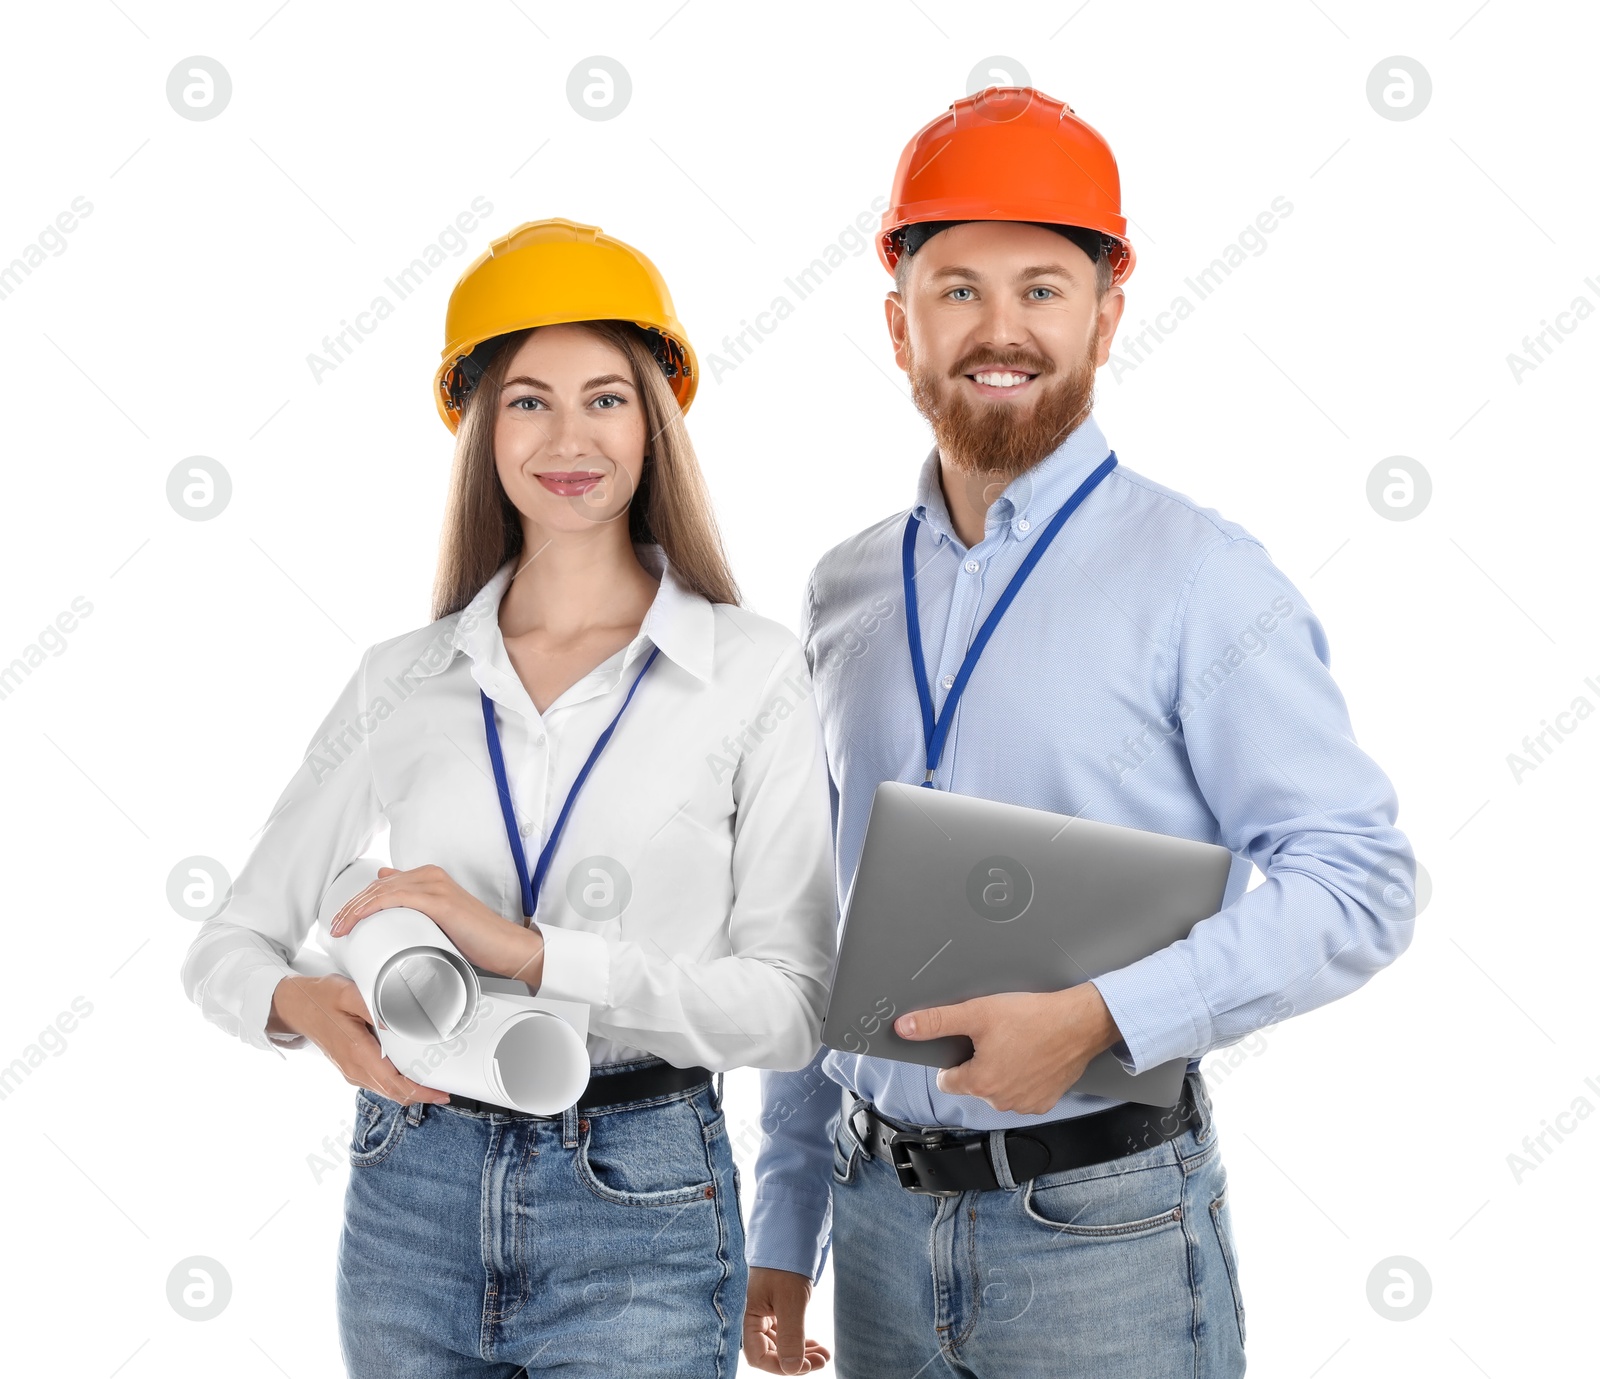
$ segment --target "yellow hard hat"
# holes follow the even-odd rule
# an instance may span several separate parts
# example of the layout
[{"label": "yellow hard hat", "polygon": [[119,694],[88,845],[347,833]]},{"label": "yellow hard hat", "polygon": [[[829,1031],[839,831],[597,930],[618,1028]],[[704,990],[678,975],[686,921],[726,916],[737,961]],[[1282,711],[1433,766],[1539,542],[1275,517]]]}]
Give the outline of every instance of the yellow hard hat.
[{"label": "yellow hard hat", "polygon": [[636,249],[592,226],[554,218],[525,223],[493,242],[462,274],[451,294],[446,312],[445,343],[435,381],[436,404],[449,430],[456,432],[466,397],[482,372],[482,361],[469,358],[477,345],[498,336],[527,328],[595,320],[624,320],[643,328],[683,411],[687,411],[698,385],[697,357],[675,313],[667,286],[654,264]]}]

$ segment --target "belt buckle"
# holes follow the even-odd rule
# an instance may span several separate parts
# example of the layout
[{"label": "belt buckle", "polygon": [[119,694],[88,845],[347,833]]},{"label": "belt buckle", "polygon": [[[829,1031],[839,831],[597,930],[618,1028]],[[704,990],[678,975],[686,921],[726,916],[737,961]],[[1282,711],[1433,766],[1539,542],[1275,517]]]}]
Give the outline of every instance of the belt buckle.
[{"label": "belt buckle", "polygon": [[923,1186],[918,1179],[916,1169],[909,1156],[909,1146],[915,1144],[923,1148],[937,1148],[946,1140],[946,1133],[942,1129],[924,1132],[896,1131],[890,1138],[891,1162],[902,1188],[912,1193],[941,1197],[961,1196],[961,1189],[934,1189]]}]

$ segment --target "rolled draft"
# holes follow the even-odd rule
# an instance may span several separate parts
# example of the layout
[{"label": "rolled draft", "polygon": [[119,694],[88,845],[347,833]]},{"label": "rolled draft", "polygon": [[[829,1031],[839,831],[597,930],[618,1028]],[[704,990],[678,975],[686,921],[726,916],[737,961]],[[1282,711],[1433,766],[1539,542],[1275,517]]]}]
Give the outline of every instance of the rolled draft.
[{"label": "rolled draft", "polygon": [[579,1004],[574,1012],[556,1011],[573,1004],[491,992],[482,995],[464,1031],[448,1041],[429,1043],[410,1040],[391,1030],[378,1032],[383,1052],[401,1073],[422,1085],[537,1115],[554,1115],[575,1104],[587,1084],[591,1066],[583,1033],[574,1023],[586,1024],[587,1008]]},{"label": "rolled draft", "polygon": [[380,862],[363,858],[351,863],[334,879],[319,908],[317,934],[325,953],[356,985],[380,1029],[409,1042],[425,1044],[454,1039],[468,1026],[482,996],[477,973],[434,922],[419,910],[386,907],[367,916],[345,935],[334,939],[327,931],[333,917],[344,904],[377,878]]},{"label": "rolled draft", "polygon": [[331,938],[327,929],[338,909],[378,877],[379,862],[360,858],[337,875],[320,905],[314,941],[307,941],[290,966],[311,977],[341,972],[355,982],[376,1022],[380,1047],[397,1069],[417,1084],[537,1115],[556,1115],[576,1102],[590,1078],[587,1044],[588,1005],[532,995],[523,982],[478,974],[431,919],[411,909],[388,908],[364,917],[344,938]]}]

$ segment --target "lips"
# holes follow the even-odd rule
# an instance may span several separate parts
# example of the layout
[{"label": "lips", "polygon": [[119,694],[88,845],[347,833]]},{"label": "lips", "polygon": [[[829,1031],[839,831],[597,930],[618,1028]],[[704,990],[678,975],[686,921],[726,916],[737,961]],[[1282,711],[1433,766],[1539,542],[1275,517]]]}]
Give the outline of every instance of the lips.
[{"label": "lips", "polygon": [[589,471],[550,471],[535,475],[536,479],[549,491],[560,496],[573,497],[587,493],[598,485],[604,477],[601,473]]}]

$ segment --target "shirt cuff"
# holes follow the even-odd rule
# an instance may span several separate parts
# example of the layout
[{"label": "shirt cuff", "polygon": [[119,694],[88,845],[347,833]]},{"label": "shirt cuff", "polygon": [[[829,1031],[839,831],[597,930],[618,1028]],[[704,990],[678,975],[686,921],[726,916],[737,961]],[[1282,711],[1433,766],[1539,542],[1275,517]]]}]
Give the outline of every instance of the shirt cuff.
[{"label": "shirt cuff", "polygon": [[263,1050],[292,1049],[305,1047],[309,1042],[303,1034],[282,1034],[270,1032],[266,1028],[276,987],[284,979],[298,974],[290,967],[264,962],[247,975],[243,983],[239,1012],[241,1037],[248,1043]]},{"label": "shirt cuff", "polygon": [[768,1184],[758,1188],[746,1230],[745,1255],[748,1266],[784,1270],[806,1276],[814,1283],[819,1281],[826,1255],[831,1221],[831,1197],[818,1203],[813,1194],[796,1192],[780,1186]]},{"label": "shirt cuff", "polygon": [[1122,1035],[1122,1045],[1112,1046],[1128,1071],[1137,1074],[1177,1058],[1194,1058],[1207,1050],[1213,1039],[1210,1011],[1184,957],[1170,946],[1125,967],[1093,979]]},{"label": "shirt cuff", "polygon": [[585,1003],[598,1008],[609,1008],[610,956],[606,940],[600,935],[561,928],[553,925],[539,925],[544,944],[542,979],[536,993],[540,996]]}]

